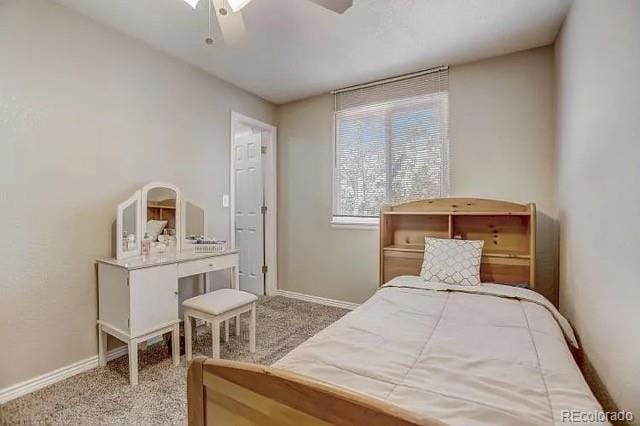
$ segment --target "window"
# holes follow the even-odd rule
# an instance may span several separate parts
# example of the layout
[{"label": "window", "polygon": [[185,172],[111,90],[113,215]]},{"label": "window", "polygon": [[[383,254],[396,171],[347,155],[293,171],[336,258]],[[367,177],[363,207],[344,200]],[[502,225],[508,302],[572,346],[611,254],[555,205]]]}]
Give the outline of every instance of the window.
[{"label": "window", "polygon": [[397,203],[426,198],[448,196],[448,70],[444,68],[412,77],[336,93],[335,104],[335,143],[333,224],[376,225],[381,205],[385,203]]}]

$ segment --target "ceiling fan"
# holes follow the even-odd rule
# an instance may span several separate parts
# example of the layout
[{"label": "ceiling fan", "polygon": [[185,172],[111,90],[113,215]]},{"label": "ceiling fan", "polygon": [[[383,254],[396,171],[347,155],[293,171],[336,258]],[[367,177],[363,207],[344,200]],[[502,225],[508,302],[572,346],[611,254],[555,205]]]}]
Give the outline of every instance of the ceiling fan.
[{"label": "ceiling fan", "polygon": [[[247,33],[241,13],[241,9],[253,0],[206,0],[208,3],[209,13],[208,17],[209,21],[209,31],[205,41],[208,45],[214,45],[214,40],[212,30],[212,12],[214,12],[224,39],[225,44],[230,45],[240,44],[245,37]],[[353,5],[353,0],[308,0],[320,6],[340,14],[344,13],[348,9]],[[188,4],[195,9],[201,0],[183,0]]]}]

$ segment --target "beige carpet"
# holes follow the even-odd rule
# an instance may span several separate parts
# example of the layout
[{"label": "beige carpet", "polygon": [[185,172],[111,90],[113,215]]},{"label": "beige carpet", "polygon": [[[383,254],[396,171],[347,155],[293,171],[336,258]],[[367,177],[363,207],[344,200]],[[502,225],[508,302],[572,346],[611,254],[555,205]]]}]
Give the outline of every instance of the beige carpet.
[{"label": "beige carpet", "polygon": [[[167,348],[163,343],[157,343],[140,352],[139,387],[133,388],[128,385],[128,362],[127,355],[109,362],[107,366],[78,375],[0,406],[0,424],[186,424],[186,367],[183,355],[179,367],[173,367]],[[268,364],[273,363],[304,341],[343,316],[347,310],[280,297],[264,297],[259,302],[257,312],[257,351],[253,354],[248,353],[248,315],[243,315],[241,337],[231,336],[229,342],[222,345],[221,358]],[[211,335],[202,328],[193,351],[199,354],[211,355]]]}]

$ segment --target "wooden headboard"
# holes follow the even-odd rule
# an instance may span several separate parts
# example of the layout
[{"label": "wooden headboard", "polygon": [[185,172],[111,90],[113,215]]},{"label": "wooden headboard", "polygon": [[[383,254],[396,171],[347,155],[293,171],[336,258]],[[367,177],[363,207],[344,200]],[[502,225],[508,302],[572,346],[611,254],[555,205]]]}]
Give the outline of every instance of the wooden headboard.
[{"label": "wooden headboard", "polygon": [[482,256],[480,273],[482,282],[490,282],[513,285],[526,284],[533,289],[535,285],[535,267],[536,217],[535,204],[519,204],[502,201],[472,198],[436,198],[394,205],[386,205],[381,208],[380,219],[380,286],[399,275],[419,275],[423,259],[425,236],[440,238],[454,238],[485,241]]}]

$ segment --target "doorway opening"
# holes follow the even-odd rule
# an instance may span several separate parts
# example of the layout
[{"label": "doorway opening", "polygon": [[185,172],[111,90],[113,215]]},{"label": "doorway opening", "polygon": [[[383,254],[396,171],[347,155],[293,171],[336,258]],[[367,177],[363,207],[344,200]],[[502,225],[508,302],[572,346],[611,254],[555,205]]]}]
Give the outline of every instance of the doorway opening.
[{"label": "doorway opening", "polygon": [[232,111],[231,115],[230,168],[230,247],[240,250],[240,266],[239,271],[240,289],[259,295],[274,295],[277,288],[277,257],[276,186],[277,182],[276,167],[276,127]]}]

